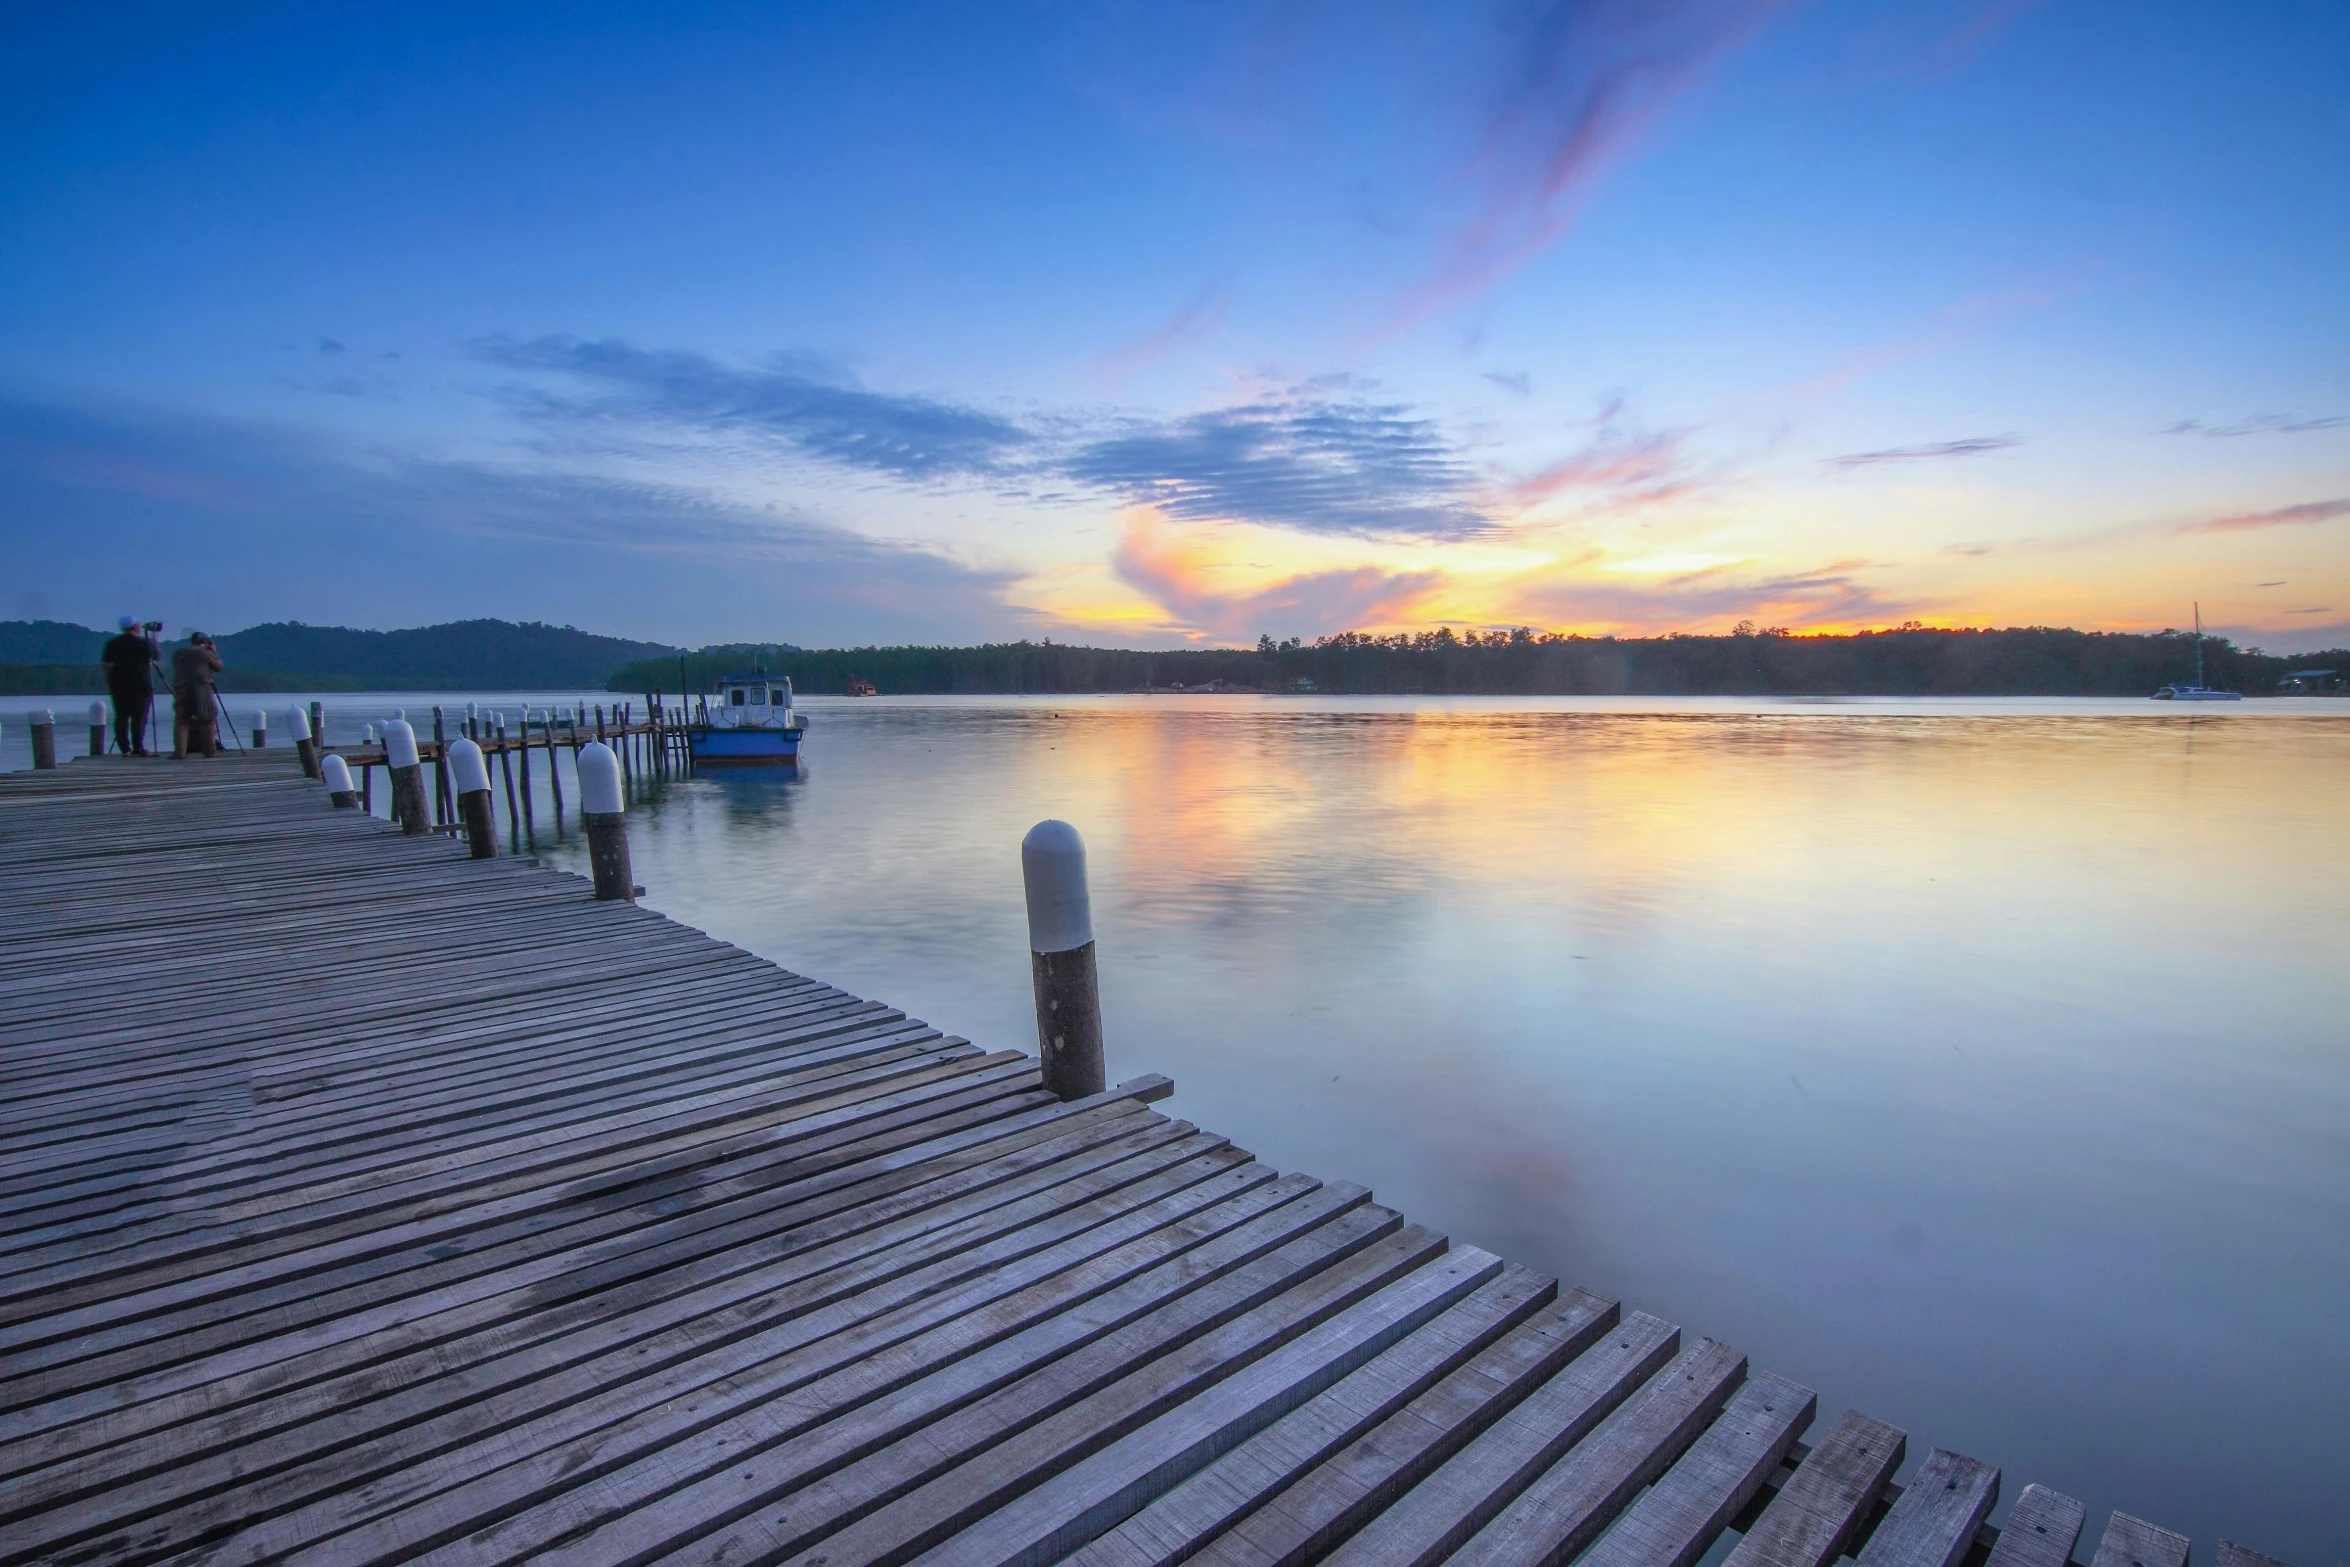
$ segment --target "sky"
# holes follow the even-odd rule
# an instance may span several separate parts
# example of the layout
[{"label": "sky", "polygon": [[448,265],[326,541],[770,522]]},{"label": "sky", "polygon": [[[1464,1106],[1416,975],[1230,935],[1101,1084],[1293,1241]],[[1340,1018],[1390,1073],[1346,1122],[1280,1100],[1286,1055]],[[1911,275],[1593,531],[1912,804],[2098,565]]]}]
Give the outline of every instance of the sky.
[{"label": "sky", "polygon": [[2350,6],[2083,0],[1583,0],[1572,3],[515,6],[216,4],[9,8],[0,44],[0,614],[108,625],[121,612],[225,630],[272,619],[385,628],[497,615],[690,645],[755,638],[818,645],[1015,638],[1165,647],[1446,626],[1610,634],[2046,623],[2122,631],[2205,624],[2276,652],[2350,642]]}]

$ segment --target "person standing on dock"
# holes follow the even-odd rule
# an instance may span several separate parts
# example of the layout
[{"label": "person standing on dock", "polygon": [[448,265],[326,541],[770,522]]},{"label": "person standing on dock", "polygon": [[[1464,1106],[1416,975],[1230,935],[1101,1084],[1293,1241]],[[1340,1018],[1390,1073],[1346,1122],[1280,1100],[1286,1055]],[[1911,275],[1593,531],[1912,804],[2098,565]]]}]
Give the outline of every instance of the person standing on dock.
[{"label": "person standing on dock", "polygon": [[174,711],[174,759],[185,759],[192,745],[207,757],[219,754],[214,676],[225,667],[211,638],[200,632],[190,632],[186,644],[174,651],[172,661]]},{"label": "person standing on dock", "polygon": [[123,615],[119,622],[120,632],[103,645],[101,659],[113,707],[116,750],[123,754],[148,755],[147,727],[154,691],[151,672],[160,653],[154,637],[162,622],[140,623],[135,616]]}]

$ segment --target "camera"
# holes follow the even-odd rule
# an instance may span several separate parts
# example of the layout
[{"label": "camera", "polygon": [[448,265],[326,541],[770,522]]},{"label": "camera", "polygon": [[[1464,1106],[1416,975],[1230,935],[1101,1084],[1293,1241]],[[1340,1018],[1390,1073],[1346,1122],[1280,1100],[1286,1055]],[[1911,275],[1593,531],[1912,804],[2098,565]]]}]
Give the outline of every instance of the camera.
[{"label": "camera", "polygon": [[154,632],[158,632],[163,629],[164,622],[158,621],[151,621],[144,624],[144,629]]}]

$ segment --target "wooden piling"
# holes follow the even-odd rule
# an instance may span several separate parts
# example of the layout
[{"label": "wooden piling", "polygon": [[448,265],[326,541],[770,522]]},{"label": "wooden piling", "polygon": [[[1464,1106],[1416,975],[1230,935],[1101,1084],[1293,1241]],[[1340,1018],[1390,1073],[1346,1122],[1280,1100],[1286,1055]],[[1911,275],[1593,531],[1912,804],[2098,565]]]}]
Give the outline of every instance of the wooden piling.
[{"label": "wooden piling", "polygon": [[32,765],[35,770],[54,770],[56,766],[54,712],[49,709],[38,709],[30,716],[28,727],[32,757]]},{"label": "wooden piling", "polygon": [[526,836],[535,841],[535,812],[530,773],[530,709],[526,703],[521,712],[519,753],[520,799],[523,816],[523,829]]},{"label": "wooden piling", "polygon": [[553,725],[554,713],[550,707],[544,725],[550,786],[555,819],[555,829],[559,835],[562,827],[563,804],[560,770],[557,759],[556,744]]},{"label": "wooden piling", "polygon": [[87,754],[91,756],[102,756],[106,749],[108,720],[106,703],[93,700],[88,709],[89,731],[89,748]]},{"label": "wooden piling", "polygon": [[1105,1080],[1102,1021],[1083,843],[1075,829],[1063,821],[1046,820],[1030,830],[1021,847],[1032,955],[1032,980],[1038,1021],[1042,1075],[1045,1086],[1066,1101],[1102,1092]]},{"label": "wooden piling", "polygon": [[519,847],[521,828],[518,812],[512,754],[508,742],[504,715],[502,711],[494,716],[494,732],[508,810],[510,835]]},{"label": "wooden piling", "polygon": [[472,859],[494,859],[499,855],[491,790],[484,754],[476,741],[467,736],[452,743],[447,759],[458,812],[464,827]]},{"label": "wooden piling", "polygon": [[412,726],[404,720],[395,720],[384,726],[385,759],[392,786],[392,812],[406,836],[424,835],[432,830],[419,753]]},{"label": "wooden piling", "polygon": [[598,900],[634,900],[635,890],[626,834],[625,801],[617,759],[607,745],[599,740],[582,749],[578,766],[582,821],[588,840],[594,895]]}]

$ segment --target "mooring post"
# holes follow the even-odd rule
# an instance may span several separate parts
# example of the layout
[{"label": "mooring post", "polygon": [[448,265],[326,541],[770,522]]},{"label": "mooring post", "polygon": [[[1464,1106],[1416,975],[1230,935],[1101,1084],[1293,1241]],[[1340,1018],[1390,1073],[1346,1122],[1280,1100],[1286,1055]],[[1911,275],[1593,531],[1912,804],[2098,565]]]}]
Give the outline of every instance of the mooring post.
[{"label": "mooring post", "polygon": [[322,702],[313,700],[309,705],[308,725],[315,746],[323,751],[326,743],[325,716]]},{"label": "mooring post", "polygon": [[331,802],[336,808],[351,808],[361,805],[359,793],[353,787],[348,766],[342,757],[330,754],[322,761],[321,774],[329,789]]},{"label": "mooring post", "polygon": [[54,726],[54,712],[49,709],[39,709],[30,714],[28,727],[30,736],[33,767],[38,770],[54,770],[57,765],[55,751]]},{"label": "mooring post", "polygon": [[482,737],[479,725],[479,714],[477,702],[469,701],[466,707],[464,730],[465,737],[477,741]]},{"label": "mooring post", "polygon": [[582,821],[587,834],[595,896],[599,900],[633,900],[635,892],[625,825],[625,804],[617,759],[607,745],[597,740],[584,746],[579,754],[578,767]]},{"label": "mooring post", "polygon": [[396,719],[384,725],[383,733],[386,765],[392,784],[392,814],[407,835],[424,835],[431,831],[418,750],[413,727],[406,720]]},{"label": "mooring post", "polygon": [[543,716],[543,730],[546,740],[547,759],[556,831],[560,835],[564,801],[562,792],[554,723],[554,710],[550,707]]},{"label": "mooring post", "polygon": [[108,710],[104,701],[93,701],[88,708],[89,734],[89,755],[95,757],[105,754],[108,720]]},{"label": "mooring post", "polygon": [[436,747],[433,803],[434,825],[444,827],[450,824],[454,814],[448,775],[448,745],[442,708],[437,705],[433,709],[433,739]]},{"label": "mooring post", "polygon": [[529,836],[535,841],[535,816],[530,773],[530,710],[526,703],[520,714],[520,795],[524,826]]},{"label": "mooring post", "polygon": [[289,735],[294,745],[304,776],[314,779],[322,777],[318,745],[309,721],[300,705],[296,704],[289,707],[287,715]]},{"label": "mooring post", "polygon": [[1095,943],[1091,922],[1083,841],[1074,826],[1050,818],[1030,829],[1021,847],[1032,955],[1032,974],[1038,1021],[1042,1085],[1066,1102],[1104,1092],[1105,1071]]},{"label": "mooring post", "polygon": [[500,711],[491,716],[509,817],[509,830],[518,849],[520,844],[521,828],[517,802],[512,753],[508,743],[505,714]]},{"label": "mooring post", "polygon": [[464,826],[472,859],[496,858],[498,853],[491,788],[484,754],[477,742],[466,736],[452,742],[447,754],[457,809]]},{"label": "mooring post", "polygon": [[267,715],[265,710],[256,710],[252,717],[252,745],[254,749],[265,749],[267,744]]}]

